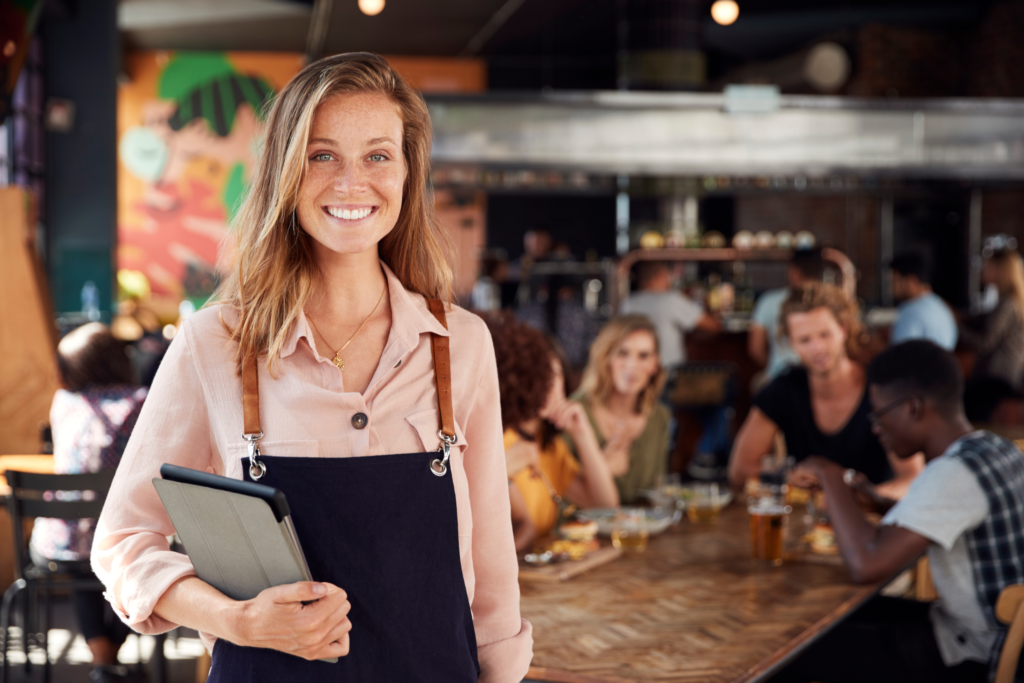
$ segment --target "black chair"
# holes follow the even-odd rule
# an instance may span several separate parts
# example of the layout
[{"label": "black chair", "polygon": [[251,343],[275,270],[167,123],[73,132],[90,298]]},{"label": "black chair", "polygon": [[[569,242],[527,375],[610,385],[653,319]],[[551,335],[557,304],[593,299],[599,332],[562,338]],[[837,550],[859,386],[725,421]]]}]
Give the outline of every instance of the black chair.
[{"label": "black chair", "polygon": [[[9,664],[8,652],[10,619],[15,600],[23,591],[22,610],[23,645],[26,671],[31,669],[28,654],[33,611],[38,618],[38,630],[33,638],[35,646],[47,653],[44,668],[44,683],[51,681],[51,666],[47,648],[47,633],[51,619],[50,594],[55,590],[103,590],[104,586],[92,572],[88,561],[74,562],[47,561],[44,565],[35,564],[30,557],[22,523],[25,518],[43,517],[70,520],[98,518],[114,475],[114,471],[85,474],[60,475],[31,473],[8,470],[5,474],[11,490],[6,499],[13,528],[16,580],[5,592],[0,613],[0,652],[3,662],[0,672],[0,683],[6,683]],[[154,653],[154,682],[165,680],[163,649],[165,637],[160,635]]]}]

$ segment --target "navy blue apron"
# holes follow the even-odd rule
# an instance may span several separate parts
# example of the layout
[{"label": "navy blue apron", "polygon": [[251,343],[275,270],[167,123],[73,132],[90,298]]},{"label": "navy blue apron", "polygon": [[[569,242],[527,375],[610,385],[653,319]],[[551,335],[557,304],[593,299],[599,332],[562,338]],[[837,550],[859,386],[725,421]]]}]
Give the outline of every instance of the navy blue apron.
[{"label": "navy blue apron", "polygon": [[[209,683],[313,683],[318,681],[432,683],[477,683],[479,670],[475,633],[461,565],[455,492],[447,458],[454,443],[447,338],[431,335],[442,422],[439,452],[379,456],[322,458],[278,457],[259,454],[258,398],[255,363],[243,370],[243,388],[250,456],[242,460],[245,478],[283,490],[288,499],[292,517],[313,578],[344,588],[351,604],[350,652],[335,663],[310,661],[275,650],[241,647],[219,638],[213,652]],[[431,312],[444,324],[443,307],[430,299]]]}]

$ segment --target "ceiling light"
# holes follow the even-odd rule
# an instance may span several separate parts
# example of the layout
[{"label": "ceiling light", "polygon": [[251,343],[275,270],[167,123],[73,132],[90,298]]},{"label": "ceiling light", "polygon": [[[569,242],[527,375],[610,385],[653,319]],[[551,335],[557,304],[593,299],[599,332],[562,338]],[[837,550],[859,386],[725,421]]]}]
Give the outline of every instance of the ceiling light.
[{"label": "ceiling light", "polygon": [[[737,20],[739,13],[739,5],[733,0],[716,0],[711,7],[711,15],[714,21],[719,24],[725,26],[731,25]],[[360,0],[361,6],[363,0]]]},{"label": "ceiling light", "polygon": [[385,0],[358,0],[358,7],[365,15],[374,16],[380,13],[385,8]]}]

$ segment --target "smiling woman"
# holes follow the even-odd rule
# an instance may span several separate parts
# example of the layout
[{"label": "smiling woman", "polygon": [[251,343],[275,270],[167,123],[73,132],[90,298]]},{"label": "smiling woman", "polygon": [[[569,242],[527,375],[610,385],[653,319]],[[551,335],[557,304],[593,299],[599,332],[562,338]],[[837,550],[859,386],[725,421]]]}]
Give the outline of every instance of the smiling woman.
[{"label": "smiling woman", "polygon": [[[519,618],[517,571],[510,521],[494,348],[483,320],[449,304],[452,277],[445,240],[426,193],[431,127],[425,103],[381,57],[357,52],[310,64],[279,93],[268,116],[266,138],[251,187],[235,219],[238,259],[215,304],[192,315],[167,351],[95,534],[94,566],[120,616],[139,632],[157,633],[181,624],[198,629],[214,650],[210,682],[361,680],[454,683],[521,681],[532,655],[531,625]],[[150,483],[164,462],[267,484],[284,491],[314,580],[269,588],[250,601],[232,601],[198,577],[187,557],[168,551],[166,538],[175,532]]]}]

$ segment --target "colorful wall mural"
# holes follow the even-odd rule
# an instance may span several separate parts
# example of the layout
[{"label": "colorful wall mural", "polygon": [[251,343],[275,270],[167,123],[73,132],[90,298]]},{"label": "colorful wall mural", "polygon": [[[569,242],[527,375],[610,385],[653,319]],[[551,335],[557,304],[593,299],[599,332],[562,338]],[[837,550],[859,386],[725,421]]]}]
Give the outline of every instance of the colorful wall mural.
[{"label": "colorful wall mural", "polygon": [[265,107],[275,93],[303,66],[301,54],[148,52],[128,55],[127,66],[129,81],[120,86],[118,104],[118,269],[129,272],[118,280],[144,288],[142,275],[154,295],[177,299],[191,299],[198,307],[210,296],[227,264],[223,255],[230,247],[228,224],[236,210],[253,164]]}]

